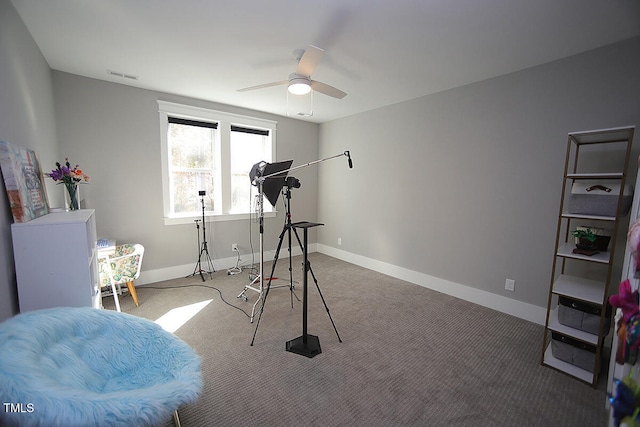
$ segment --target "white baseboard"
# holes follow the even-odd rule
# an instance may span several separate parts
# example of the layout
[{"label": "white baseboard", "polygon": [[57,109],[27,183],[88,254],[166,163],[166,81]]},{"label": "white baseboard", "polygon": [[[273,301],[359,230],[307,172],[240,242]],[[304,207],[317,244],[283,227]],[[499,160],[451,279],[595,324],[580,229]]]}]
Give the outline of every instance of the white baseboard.
[{"label": "white baseboard", "polygon": [[318,244],[316,249],[320,252],[338,259],[412,283],[483,306],[529,321],[543,325],[545,324],[546,314],[545,308],[523,302],[439,278],[355,254],[322,244]]},{"label": "white baseboard", "polygon": [[[319,252],[350,263],[366,268],[458,298],[496,310],[525,320],[544,325],[546,317],[546,312],[544,308],[446,280],[355,254],[322,244],[311,244],[308,249],[309,253]],[[188,276],[194,272],[196,259],[194,263],[153,270],[143,270],[135,285],[141,285]],[[213,260],[215,271],[226,270],[235,266],[237,257],[230,257]],[[259,254],[246,254],[241,256],[240,266],[250,266],[252,259],[258,266],[259,260]],[[265,261],[271,261],[275,255],[275,250],[266,251],[264,257]],[[292,248],[292,256],[303,254],[298,246]],[[281,262],[288,254],[286,249],[278,255]]]},{"label": "white baseboard", "polygon": [[[143,270],[136,282],[136,286],[184,277],[193,274],[197,262],[196,258],[193,263],[152,270]],[[217,259],[212,260],[215,271],[222,271],[236,266],[237,256],[225,258]],[[254,261],[258,269],[260,257],[259,253],[253,255],[249,254],[241,255],[240,266],[249,268]],[[275,250],[265,251],[264,256],[264,261],[272,261],[275,255]],[[289,256],[287,248],[282,248],[279,255],[279,262],[283,262],[284,258]],[[292,248],[292,256],[302,255],[300,247],[296,246]],[[317,252],[317,244],[310,244],[308,248],[309,253]],[[201,265],[204,270],[208,268],[208,263],[201,260]]]}]

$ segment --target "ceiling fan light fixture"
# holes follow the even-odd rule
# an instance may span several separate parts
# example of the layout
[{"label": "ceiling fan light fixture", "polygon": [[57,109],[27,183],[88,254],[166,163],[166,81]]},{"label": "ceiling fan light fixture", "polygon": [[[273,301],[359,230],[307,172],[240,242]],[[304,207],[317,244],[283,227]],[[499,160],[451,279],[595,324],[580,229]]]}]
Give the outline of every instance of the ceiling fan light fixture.
[{"label": "ceiling fan light fixture", "polygon": [[240,89],[237,91],[242,92],[276,86],[282,86],[287,85],[287,100],[292,99],[289,94],[294,95],[299,98],[308,98],[304,95],[319,93],[338,99],[344,98],[347,94],[339,89],[322,82],[311,79],[311,76],[321,58],[324,51],[316,46],[310,45],[307,50],[297,50],[293,52],[298,64],[296,71],[290,74],[287,80],[278,81]]},{"label": "ceiling fan light fixture", "polygon": [[302,78],[294,78],[290,79],[288,89],[289,93],[296,95],[304,95],[310,92],[311,88],[309,80],[301,77]]}]

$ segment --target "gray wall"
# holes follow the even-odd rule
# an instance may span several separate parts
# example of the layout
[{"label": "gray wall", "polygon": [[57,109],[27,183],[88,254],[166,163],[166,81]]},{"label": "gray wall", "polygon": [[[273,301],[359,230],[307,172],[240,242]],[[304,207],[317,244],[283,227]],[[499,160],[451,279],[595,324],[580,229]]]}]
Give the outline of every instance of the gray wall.
[{"label": "gray wall", "polygon": [[[348,259],[368,260],[368,266],[386,263],[408,271],[486,292],[498,299],[506,297],[537,306],[546,306],[568,132],[640,124],[640,38],[627,41],[530,69],[323,124],[320,130],[320,154],[325,155],[349,149],[353,157],[354,170],[334,164],[320,170],[319,221],[327,224],[319,232],[320,250]],[[635,179],[639,132],[638,130],[630,168]],[[506,277],[517,280],[515,292],[504,291]],[[342,246],[337,246],[337,237],[342,237]]]},{"label": "gray wall", "polygon": [[[278,121],[277,140],[277,159],[293,159],[295,166],[318,159],[319,125],[277,116],[84,78],[51,70],[16,11],[8,0],[0,0],[0,140],[34,149],[38,155],[44,172],[54,168],[55,162],[69,157],[71,162],[80,165],[92,178],[92,182],[81,187],[83,207],[95,209],[99,236],[116,238],[120,242],[139,242],[146,246],[141,282],[177,277],[185,271],[192,272],[197,258],[198,250],[194,225],[164,226],[162,216],[158,99],[194,105]],[[232,243],[239,243],[243,264],[251,263],[251,242],[255,252],[258,248],[258,224],[243,220],[208,223],[209,250],[218,270],[235,265],[235,255],[230,249]],[[0,321],[18,313],[16,283],[10,229],[12,218],[6,197],[0,197],[0,232],[2,236],[0,259]],[[310,167],[295,172],[303,186],[293,191],[293,219],[315,221],[317,216],[317,168]],[[277,217],[265,219],[265,246],[267,259],[273,255],[284,220],[284,208],[280,199]],[[50,205],[54,207],[63,205],[63,188],[45,178]],[[316,241],[315,232],[310,235],[312,243]]]},{"label": "gray wall", "polygon": [[[34,149],[38,155],[43,166],[50,164],[57,156],[57,144],[53,102],[53,93],[50,68],[9,0],[0,0],[0,139],[12,144]],[[10,317],[18,312],[17,297],[10,226],[13,221],[3,182],[0,185],[0,258],[0,321]],[[38,260],[33,259],[35,269],[38,264]]]},{"label": "gray wall", "polygon": [[[521,302],[542,308],[546,303],[567,132],[640,123],[640,82],[636,71],[640,66],[640,39],[635,39],[527,70],[320,125],[89,79],[59,72],[52,72],[9,1],[0,0],[0,139],[36,150],[45,171],[67,155],[93,177],[91,184],[82,187],[85,207],[96,209],[99,235],[143,243],[147,249],[142,276],[146,282],[192,269],[197,255],[194,225],[164,226],[162,219],[157,99],[190,104],[278,121],[278,159],[295,159],[294,166],[351,149],[355,169],[347,169],[346,159],[327,162],[295,172],[304,185],[294,192],[293,219],[325,222],[317,232],[318,249],[348,259],[367,260],[371,266],[388,266],[492,296],[497,300]],[[17,313],[14,269],[10,236],[11,216],[6,198],[0,196],[0,233],[2,237],[0,260],[0,320]],[[229,244],[239,242],[244,261],[249,261],[249,221],[210,222],[210,248],[219,270],[225,262],[235,262]],[[273,252],[284,220],[280,204],[278,217],[266,221],[265,246]],[[46,185],[52,207],[61,205],[62,191],[49,180]],[[503,289],[505,277],[516,279],[516,291],[510,294]],[[254,251],[257,247],[257,227],[253,223]],[[633,173],[638,147],[634,148]]]},{"label": "gray wall", "polygon": [[[277,156],[279,160],[294,159],[294,166],[314,160],[318,157],[319,125],[242,109],[190,99],[54,71],[53,75],[56,115],[61,157],[67,157],[91,176],[91,183],[81,186],[84,207],[96,209],[98,236],[115,238],[118,242],[136,242],[145,245],[145,255],[139,283],[178,277],[193,271],[198,255],[196,229],[193,222],[185,225],[164,225],[163,220],[158,99],[273,120],[277,121]],[[208,248],[217,271],[236,264],[230,244],[238,243],[245,262],[250,262],[249,219],[207,223]],[[317,168],[305,168],[294,175],[302,181],[302,188],[293,190],[293,220],[317,220]],[[265,219],[265,248],[270,251],[275,250],[284,221],[284,210],[281,197],[278,206],[278,217]],[[258,226],[252,225],[253,250],[258,252]]]}]

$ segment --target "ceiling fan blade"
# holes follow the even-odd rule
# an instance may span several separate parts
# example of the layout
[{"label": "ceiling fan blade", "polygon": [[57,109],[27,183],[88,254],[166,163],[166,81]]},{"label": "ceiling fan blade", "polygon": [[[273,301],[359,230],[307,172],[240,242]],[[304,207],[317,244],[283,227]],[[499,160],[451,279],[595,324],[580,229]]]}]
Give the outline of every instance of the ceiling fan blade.
[{"label": "ceiling fan blade", "polygon": [[335,98],[340,99],[344,98],[348,94],[334,87],[324,83],[317,81],[311,80],[311,87],[313,90]]},{"label": "ceiling fan blade", "polygon": [[287,80],[283,80],[285,81],[273,82],[259,85],[245,88],[236,90],[239,92],[242,92],[260,89],[265,88],[282,85],[288,84],[290,82]]},{"label": "ceiling fan blade", "polygon": [[307,77],[311,75],[321,59],[323,55],[324,50],[315,46],[310,45],[299,60],[298,65],[296,70],[296,74],[302,75]]}]

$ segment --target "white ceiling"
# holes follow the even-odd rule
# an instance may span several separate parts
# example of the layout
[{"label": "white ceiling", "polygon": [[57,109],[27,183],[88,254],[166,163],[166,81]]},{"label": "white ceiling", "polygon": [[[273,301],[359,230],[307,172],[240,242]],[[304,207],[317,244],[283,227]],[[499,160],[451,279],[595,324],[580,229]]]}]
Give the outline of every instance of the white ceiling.
[{"label": "white ceiling", "polygon": [[[323,122],[498,76],[551,61],[640,35],[640,0],[260,0],[11,0],[53,70],[282,115],[287,115],[286,85],[242,93],[236,89],[287,79],[297,66],[292,51],[313,44],[326,52],[311,78],[339,88],[348,94],[342,101],[315,93],[312,121]],[[107,69],[139,77],[138,81],[110,76]]]}]

